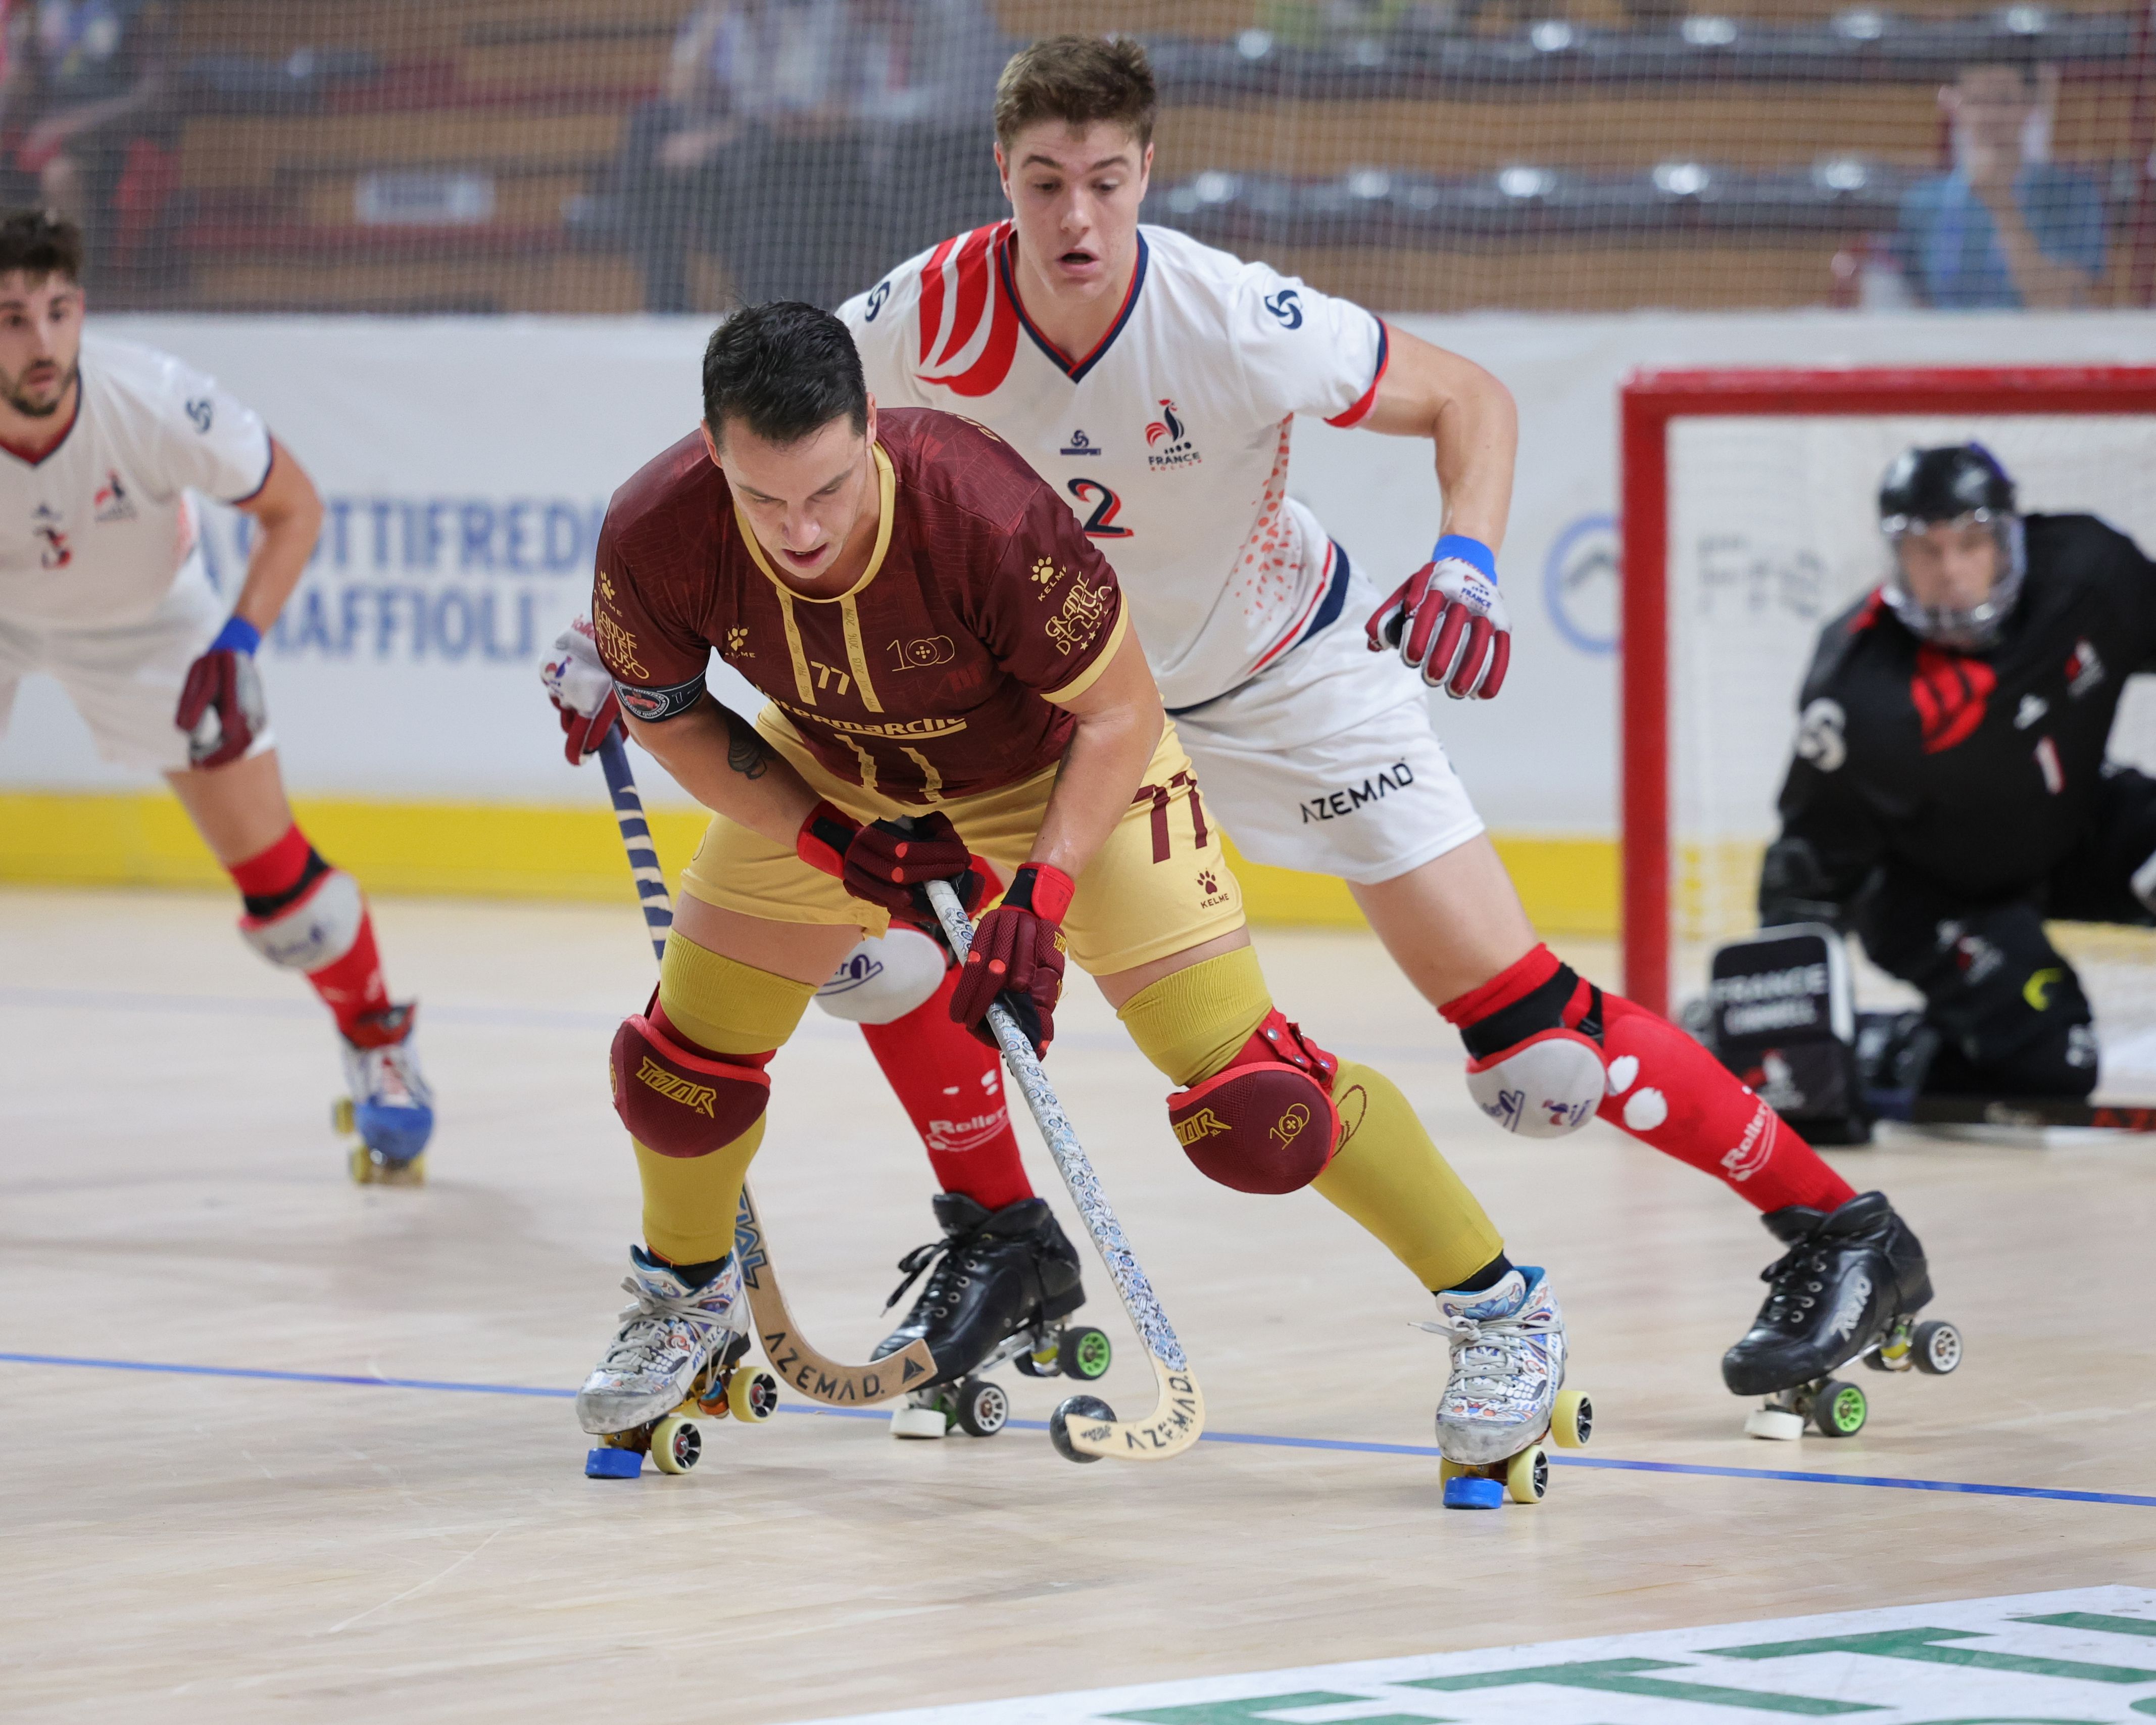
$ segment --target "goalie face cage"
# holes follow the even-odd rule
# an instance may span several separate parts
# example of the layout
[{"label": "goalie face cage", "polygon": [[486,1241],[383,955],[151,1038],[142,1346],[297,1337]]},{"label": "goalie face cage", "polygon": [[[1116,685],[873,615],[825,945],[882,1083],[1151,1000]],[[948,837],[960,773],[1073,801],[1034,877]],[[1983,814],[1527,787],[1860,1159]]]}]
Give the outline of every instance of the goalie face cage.
[{"label": "goalie face cage", "polygon": [[[1876,516],[1876,480],[1894,453],[1912,443],[1984,441],[2019,481],[2025,511],[2097,513],[2148,546],[2156,545],[2156,480],[2145,473],[2156,447],[2156,367],[1667,370],[1635,373],[1620,389],[1622,636],[1620,713],[1623,965],[1627,994],[1650,1009],[1668,1013],[1676,943],[1722,939],[1753,926],[1758,854],[1776,829],[1774,806],[1797,725],[1796,697],[1821,625],[1877,583],[1888,567]],[[2114,753],[2136,706],[2129,699],[2114,732]]]}]

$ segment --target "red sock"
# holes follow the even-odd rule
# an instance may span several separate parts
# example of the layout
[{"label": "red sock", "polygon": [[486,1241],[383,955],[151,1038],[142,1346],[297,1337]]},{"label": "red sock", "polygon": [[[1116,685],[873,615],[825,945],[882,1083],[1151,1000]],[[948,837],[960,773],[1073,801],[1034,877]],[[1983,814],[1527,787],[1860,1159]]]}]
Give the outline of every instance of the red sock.
[{"label": "red sock", "polygon": [[930,1000],[891,1024],[861,1025],[867,1044],[921,1138],[942,1189],[967,1195],[992,1212],[1034,1195],[1022,1164],[1003,1090],[1000,1059],[951,1020],[948,1007],[958,973],[953,968]]},{"label": "red sock", "polygon": [[[390,999],[379,961],[370,911],[362,906],[359,927],[351,947],[341,957],[309,973],[308,979],[335,1017],[340,1030],[348,1040],[365,1046],[401,1039],[405,1026],[383,1027],[362,1022],[367,1016],[390,1006]],[[271,916],[297,896],[316,853],[295,822],[279,839],[259,854],[228,866],[228,871],[246,901],[250,916]]]},{"label": "red sock", "polygon": [[1856,1196],[1855,1190],[1768,1106],[1692,1039],[1666,1019],[1607,992],[1602,997],[1609,1091],[1599,1109],[1599,1117],[1664,1153],[1722,1180],[1763,1213],[1795,1204],[1830,1211]]}]

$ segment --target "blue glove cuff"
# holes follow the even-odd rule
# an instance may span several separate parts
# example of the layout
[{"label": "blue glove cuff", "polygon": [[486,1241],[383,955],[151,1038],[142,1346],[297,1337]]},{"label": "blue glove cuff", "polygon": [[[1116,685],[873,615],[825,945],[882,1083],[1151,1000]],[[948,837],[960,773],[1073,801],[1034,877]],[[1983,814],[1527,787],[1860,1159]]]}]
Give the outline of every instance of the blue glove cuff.
[{"label": "blue glove cuff", "polygon": [[242,617],[235,614],[228,619],[220,632],[210,645],[208,651],[234,650],[254,655],[259,648],[261,638],[259,630]]},{"label": "blue glove cuff", "polygon": [[1497,581],[1495,557],[1490,547],[1476,539],[1464,535],[1447,534],[1437,540],[1431,555],[1433,563],[1454,558],[1468,563],[1494,583]]}]

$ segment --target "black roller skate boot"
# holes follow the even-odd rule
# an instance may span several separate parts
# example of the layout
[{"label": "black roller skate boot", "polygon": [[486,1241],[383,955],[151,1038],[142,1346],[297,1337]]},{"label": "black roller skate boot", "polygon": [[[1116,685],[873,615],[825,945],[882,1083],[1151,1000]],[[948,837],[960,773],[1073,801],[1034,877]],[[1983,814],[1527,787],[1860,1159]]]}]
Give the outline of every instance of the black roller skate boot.
[{"label": "black roller skate boot", "polygon": [[872,1358],[884,1358],[919,1339],[927,1341],[938,1364],[937,1376],[893,1412],[894,1435],[940,1438],[955,1424],[974,1435],[993,1435],[1010,1417],[1004,1389],[978,1374],[1014,1355],[1028,1375],[1097,1377],[1107,1368],[1107,1337],[1095,1329],[1066,1329],[1061,1321],[1084,1303],[1078,1255],[1044,1200],[1029,1198],[991,1214],[970,1197],[946,1192],[933,1199],[943,1239],[915,1249],[899,1262],[905,1277],[886,1305],[888,1311],[925,1271],[929,1280],[902,1323],[878,1345]]},{"label": "black roller skate boot", "polygon": [[1790,1249],[1761,1275],[1771,1290],[1751,1330],[1723,1356],[1722,1370],[1727,1387],[1739,1395],[1764,1395],[1767,1403],[1747,1418],[1746,1430],[1754,1436],[1785,1439],[1800,1436],[1808,1419],[1825,1436],[1851,1436],[1864,1425],[1869,1408],[1863,1390],[1830,1374],[1859,1356],[1873,1369],[1944,1373],[1959,1363],[1961,1339],[1949,1323],[1916,1322],[1916,1315],[1933,1296],[1922,1245],[1880,1192],[1860,1194],[1829,1214],[1795,1205],[1763,1216],[1766,1226]]}]

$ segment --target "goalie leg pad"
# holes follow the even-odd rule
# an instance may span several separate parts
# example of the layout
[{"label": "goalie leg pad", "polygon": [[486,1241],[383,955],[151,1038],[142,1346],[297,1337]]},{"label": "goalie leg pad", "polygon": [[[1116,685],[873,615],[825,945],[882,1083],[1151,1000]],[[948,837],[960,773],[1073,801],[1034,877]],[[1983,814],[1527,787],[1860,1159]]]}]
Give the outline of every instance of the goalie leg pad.
[{"label": "goalie leg pad", "polygon": [[365,901],[357,879],[333,866],[316,876],[294,901],[264,916],[244,916],[239,925],[241,935],[260,956],[275,966],[306,973],[315,973],[345,957],[358,941],[365,920]]},{"label": "goalie leg pad", "polygon": [[1593,1117],[1601,1103],[1607,1072],[1601,1049],[1574,1029],[1553,1026],[1487,1059],[1471,1060],[1466,1069],[1466,1086],[1475,1104],[1498,1126],[1524,1138],[1547,1139],[1568,1135]]},{"label": "goalie leg pad", "polygon": [[1188,1158],[1210,1179],[1236,1190],[1274,1196],[1306,1187],[1322,1173],[1337,1149],[1341,1126],[1330,1088],[1338,1065],[1335,1058],[1311,1043],[1275,1008],[1223,1071],[1168,1096],[1169,1123]]},{"label": "goalie leg pad", "polygon": [[947,968],[946,949],[927,935],[894,922],[886,937],[863,939],[815,993],[816,1003],[833,1017],[869,1025],[892,1024],[932,999],[943,983]]},{"label": "goalie leg pad", "polygon": [[610,1055],[610,1080],[615,1111],[633,1138],[657,1154],[681,1159],[703,1157],[737,1140],[761,1118],[767,1105],[771,1081],[761,1065],[771,1055],[720,1058],[679,1040],[654,998],[647,1012],[625,1019],[613,1038]]}]

